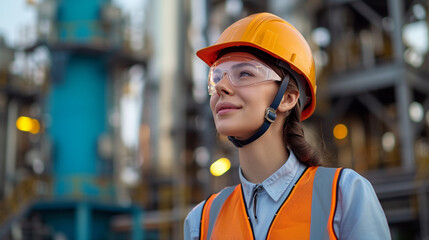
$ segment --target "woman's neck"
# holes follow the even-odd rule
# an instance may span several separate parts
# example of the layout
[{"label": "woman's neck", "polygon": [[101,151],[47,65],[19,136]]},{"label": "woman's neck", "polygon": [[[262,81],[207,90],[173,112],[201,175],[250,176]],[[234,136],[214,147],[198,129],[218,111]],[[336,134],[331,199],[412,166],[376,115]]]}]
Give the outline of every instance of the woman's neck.
[{"label": "woman's neck", "polygon": [[254,142],[239,149],[239,157],[241,169],[245,178],[249,181],[255,183],[261,183],[276,171],[285,163],[288,158],[289,154],[284,145],[282,138],[282,136],[277,134],[280,131],[269,131],[275,129],[269,129],[261,138]]}]

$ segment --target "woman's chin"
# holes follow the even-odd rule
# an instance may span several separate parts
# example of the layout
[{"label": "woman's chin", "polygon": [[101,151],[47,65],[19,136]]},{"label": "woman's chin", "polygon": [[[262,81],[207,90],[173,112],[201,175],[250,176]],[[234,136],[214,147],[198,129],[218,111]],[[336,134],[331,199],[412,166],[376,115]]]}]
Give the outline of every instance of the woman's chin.
[{"label": "woman's chin", "polygon": [[235,136],[237,135],[237,131],[233,129],[217,128],[217,132],[222,135],[227,136]]},{"label": "woman's chin", "polygon": [[217,127],[217,130],[219,134],[226,136],[232,136],[238,139],[246,139],[250,137],[254,131],[249,131],[241,130],[236,127],[233,127],[229,128],[222,126],[224,127]]}]

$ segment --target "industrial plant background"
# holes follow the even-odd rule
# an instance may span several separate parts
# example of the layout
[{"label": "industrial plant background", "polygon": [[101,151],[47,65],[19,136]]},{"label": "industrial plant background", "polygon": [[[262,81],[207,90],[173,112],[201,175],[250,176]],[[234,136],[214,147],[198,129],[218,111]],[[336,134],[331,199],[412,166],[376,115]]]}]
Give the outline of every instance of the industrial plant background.
[{"label": "industrial plant background", "polygon": [[[422,0],[117,0],[13,0],[0,3],[0,239],[62,240],[123,239],[183,239],[183,222],[187,214],[195,205],[226,186],[238,183],[238,163],[236,149],[227,139],[216,132],[208,102],[207,85],[207,66],[194,54],[197,50],[214,43],[224,29],[233,22],[252,13],[271,12],[290,22],[305,36],[313,51],[317,70],[317,107],[314,115],[304,122],[308,140],[323,151],[325,165],[352,168],[372,182],[386,215],[393,239],[429,239],[429,96],[428,19],[429,1]],[[4,30],[25,16],[14,12],[19,4],[31,17],[23,24],[14,25],[12,34]]]}]

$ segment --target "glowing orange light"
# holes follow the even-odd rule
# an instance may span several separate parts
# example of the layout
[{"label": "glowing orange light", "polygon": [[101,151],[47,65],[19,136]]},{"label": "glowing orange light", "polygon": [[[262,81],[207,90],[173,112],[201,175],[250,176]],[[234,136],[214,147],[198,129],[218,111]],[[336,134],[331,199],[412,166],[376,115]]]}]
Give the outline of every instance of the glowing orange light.
[{"label": "glowing orange light", "polygon": [[346,126],[343,124],[338,124],[334,127],[333,131],[334,137],[340,140],[346,138],[348,134],[348,130]]},{"label": "glowing orange light", "polygon": [[40,124],[38,120],[23,116],[21,116],[17,119],[16,124],[17,129],[18,129],[25,132],[29,132],[33,134],[37,134],[40,130]]},{"label": "glowing orange light", "polygon": [[40,129],[40,125],[38,120],[34,119],[32,119],[32,127],[30,131],[30,133],[35,134],[39,133]]}]

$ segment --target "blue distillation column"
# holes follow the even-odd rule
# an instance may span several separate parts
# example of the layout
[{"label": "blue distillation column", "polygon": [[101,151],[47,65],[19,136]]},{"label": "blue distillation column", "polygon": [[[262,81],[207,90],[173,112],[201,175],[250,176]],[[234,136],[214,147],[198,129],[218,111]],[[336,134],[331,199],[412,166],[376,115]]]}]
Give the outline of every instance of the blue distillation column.
[{"label": "blue distillation column", "polygon": [[[133,227],[130,239],[142,239],[142,231],[139,226],[141,211],[133,207],[124,208],[115,204],[114,200],[115,194],[113,181],[104,182],[100,179],[106,179],[106,173],[100,170],[105,160],[100,158],[97,152],[97,142],[101,134],[108,132],[107,115],[107,93],[109,85],[109,49],[113,49],[108,43],[101,17],[103,7],[111,2],[107,0],[57,0],[56,29],[57,41],[49,45],[52,58],[51,83],[47,103],[47,112],[50,117],[48,131],[53,144],[53,195],[56,201],[45,207],[44,218],[56,231],[65,234],[68,239],[79,239],[83,240],[111,238],[109,217],[115,214],[127,212],[132,214]],[[112,173],[107,178],[113,180]]]},{"label": "blue distillation column", "polygon": [[97,52],[97,41],[104,39],[100,30],[100,12],[102,4],[108,1],[96,0],[64,0],[59,2],[58,7],[57,21],[58,48],[53,51],[52,66],[52,82],[48,109],[50,110],[51,121],[49,130],[54,146],[54,152],[55,196],[70,196],[91,198],[100,194],[100,190],[93,186],[100,174],[98,167],[102,162],[97,153],[97,138],[107,130],[106,118],[106,95],[108,80],[108,70],[106,60],[106,56],[103,51]]}]

